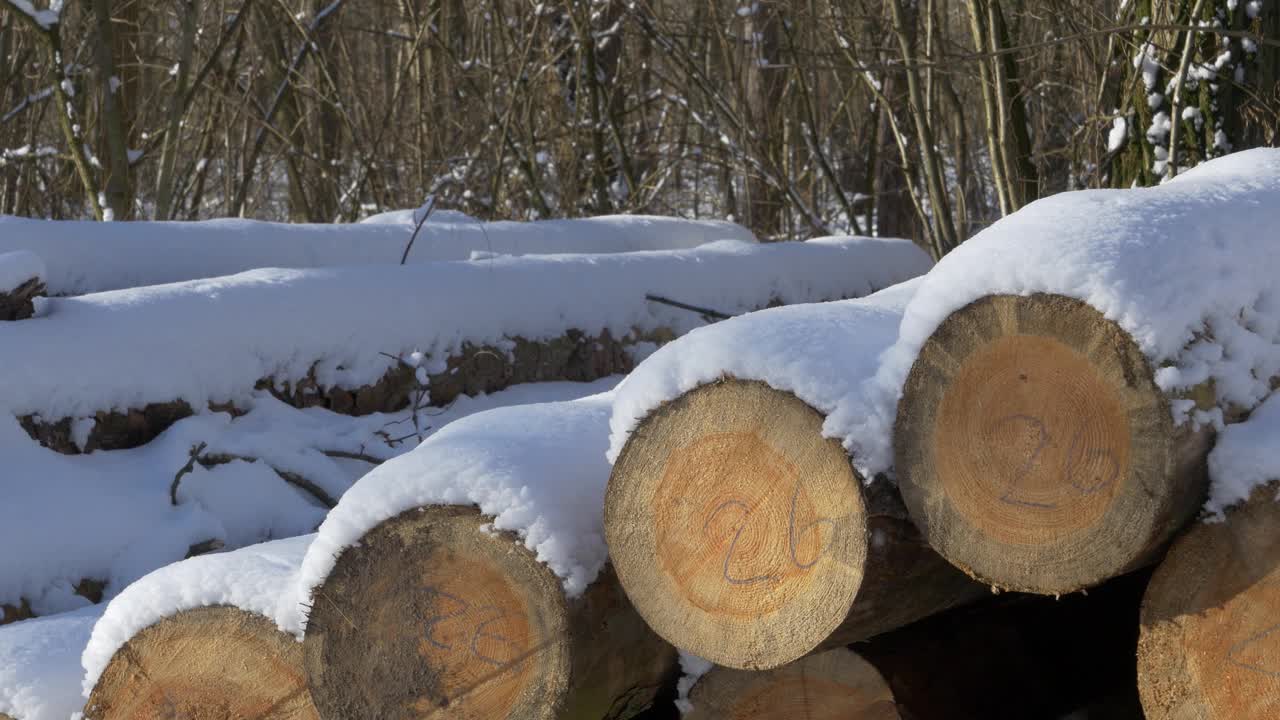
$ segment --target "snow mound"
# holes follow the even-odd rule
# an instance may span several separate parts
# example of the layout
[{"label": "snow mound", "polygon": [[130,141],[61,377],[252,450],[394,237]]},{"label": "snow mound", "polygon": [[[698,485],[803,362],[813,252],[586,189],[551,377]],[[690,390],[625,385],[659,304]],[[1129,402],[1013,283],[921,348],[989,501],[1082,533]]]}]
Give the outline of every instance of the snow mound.
[{"label": "snow mound", "polygon": [[[360,265],[399,265],[413,228],[399,214],[375,222],[351,224],[286,224],[234,219],[193,222],[143,222],[101,223],[77,221],[52,221],[0,216],[0,253],[22,249],[39,255],[49,267],[47,282],[51,295],[73,295],[223,276],[266,267],[300,269]],[[753,234],[734,223],[645,216],[610,216],[577,220],[478,223],[441,210],[440,222],[433,219],[423,227],[408,258],[410,264],[467,259],[476,251],[509,255],[576,253],[612,253],[646,250],[686,249],[724,239],[755,242]]]},{"label": "snow mound", "polygon": [[[1280,149],[1255,149],[1215,159],[1152,189],[1072,191],[1039,200],[989,227],[945,257],[925,279],[905,312],[898,341],[886,354],[873,391],[879,395],[877,417],[879,445],[864,449],[870,470],[887,471],[892,461],[890,432],[905,380],[922,346],[947,316],[985,295],[1055,293],[1082,300],[1125,329],[1158,370],[1155,380],[1164,391],[1173,391],[1213,380],[1220,404],[1250,409],[1270,393],[1270,379],[1280,373],[1280,254],[1276,247],[1275,228],[1280,227]],[[1188,404],[1179,404],[1177,420],[1184,420]]]},{"label": "snow mound", "polygon": [[165,618],[186,610],[212,606],[233,606],[272,619],[282,631],[301,637],[302,613],[293,590],[302,558],[315,536],[307,535],[253,546],[232,552],[197,557],[156,570],[130,586],[109,604],[94,628],[80,659],[84,670],[82,690],[86,698],[116,652],[134,635]]},{"label": "snow mound", "polygon": [[72,612],[45,618],[38,618],[0,627],[0,713],[21,720],[66,720],[83,707],[84,700],[81,694],[82,669],[80,659],[94,626],[105,608],[101,606],[93,606]]},{"label": "snow mound", "polygon": [[46,277],[46,266],[39,256],[32,252],[23,250],[16,251],[0,253],[0,294],[10,293],[28,281],[35,279],[43,281]]},{"label": "snow mound", "polygon": [[[0,548],[40,548],[40,552],[0,552],[0,604],[17,604],[25,597],[40,616],[70,610],[87,602],[71,590],[82,578],[103,581],[108,599],[148,572],[184,558],[192,545],[216,539],[230,549],[278,537],[313,532],[326,512],[313,495],[283,481],[276,469],[304,478],[330,498],[338,498],[372,466],[364,461],[332,457],[333,452],[383,461],[413,449],[418,437],[389,445],[379,433],[412,431],[411,412],[351,417],[316,408],[298,410],[261,391],[252,397],[247,414],[234,418],[225,413],[205,413],[181,420],[142,448],[70,456],[57,453],[35,444],[10,416],[0,414],[0,455],[5,462],[6,502],[0,502]],[[424,438],[462,417],[496,407],[577,398],[612,389],[617,377],[590,383],[541,383],[519,386],[486,396],[458,398],[447,410],[433,408],[419,413],[418,424]],[[177,506],[169,496],[176,472],[188,463],[193,448],[204,443],[203,455],[246,458],[204,468],[196,463],[177,485]]]},{"label": "snow mound", "polygon": [[382,465],[359,481],[328,515],[303,562],[299,587],[304,599],[327,578],[339,554],[380,523],[414,508],[432,505],[473,505],[492,518],[495,529],[515,531],[529,548],[563,580],[567,595],[575,596],[587,589],[607,560],[602,518],[605,488],[611,468],[605,459],[611,393],[574,401],[498,409],[455,422],[420,445],[415,451]]},{"label": "snow mound", "polygon": [[[403,209],[384,212],[372,215],[360,221],[361,224],[373,224],[409,226],[416,226],[416,214],[420,210],[410,209]],[[425,223],[430,224],[478,224],[482,222],[460,211],[448,209],[434,209]]]},{"label": "snow mound", "polygon": [[873,404],[865,383],[876,374],[879,357],[896,339],[902,313],[922,280],[916,279],[855,300],[775,308],[753,313],[694,331],[664,346],[639,365],[618,387],[612,413],[609,461],[614,462],[637,424],[660,405],[696,388],[726,376],[763,382],[776,389],[792,393],[825,415],[823,435],[841,440],[861,471],[862,450],[867,444],[865,418]]},{"label": "snow mound", "polygon": [[228,277],[49,300],[43,318],[0,326],[0,407],[17,415],[36,414],[50,420],[182,400],[194,408],[246,399],[259,380],[300,381],[313,369],[320,386],[354,388],[374,383],[397,363],[394,357],[422,351],[429,367],[440,366],[467,343],[505,348],[516,337],[537,341],[559,337],[572,328],[594,337],[607,330],[616,338],[667,328],[679,335],[705,323],[700,314],[645,299],[651,294],[734,315],[778,301],[787,304],[857,296],[926,272],[929,262],[923,252],[908,242],[859,238],[834,242],[761,245],[724,241],[689,250],[592,255],[525,256],[413,266],[301,270],[262,269]]},{"label": "snow mound", "polygon": [[1269,482],[1280,480],[1280,394],[1274,394],[1254,411],[1246,421],[1228,426],[1219,433],[1215,446],[1208,459],[1211,482],[1210,495],[1204,510],[1212,516],[1222,517],[1224,510],[1233,505],[1247,500],[1254,489]]}]

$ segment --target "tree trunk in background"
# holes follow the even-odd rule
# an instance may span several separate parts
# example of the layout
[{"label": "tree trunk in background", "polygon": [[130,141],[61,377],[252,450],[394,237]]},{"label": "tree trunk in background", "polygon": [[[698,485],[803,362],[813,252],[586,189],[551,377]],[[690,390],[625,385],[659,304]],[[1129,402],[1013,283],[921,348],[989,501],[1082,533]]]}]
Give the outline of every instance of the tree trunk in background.
[{"label": "tree trunk in background", "polygon": [[[129,153],[132,119],[129,102],[130,85],[136,86],[136,73],[131,73],[133,82],[128,84],[117,72],[117,57],[124,58],[120,51],[128,49],[127,34],[137,29],[137,16],[136,3],[113,3],[109,0],[92,0],[96,36],[95,51],[96,74],[98,79],[100,108],[99,127],[100,141],[99,159],[104,175],[102,187],[106,207],[114,219],[127,220],[133,216],[133,192]],[[130,14],[113,16],[113,4],[121,5],[120,11]]]},{"label": "tree trunk in background", "polygon": [[[1197,0],[1137,0],[1133,17],[1148,17],[1157,29],[1133,31],[1128,42],[1117,43],[1117,62],[1128,68],[1118,115],[1125,119],[1124,144],[1112,152],[1108,185],[1119,188],[1155,184],[1171,174],[1168,163],[1173,122],[1180,123],[1176,155],[1179,172],[1237,148],[1275,142],[1277,117],[1275,109],[1278,49],[1242,38],[1197,31],[1189,43],[1185,32],[1163,29],[1158,26],[1220,23],[1224,28],[1269,34],[1277,31],[1277,10],[1264,4],[1257,18],[1249,18],[1251,4],[1232,0],[1206,0],[1200,4],[1198,17],[1191,17]],[[1172,118],[1177,70],[1184,66],[1183,52],[1191,48],[1176,118]],[[1111,145],[1121,140],[1117,132]]]},{"label": "tree trunk in background", "polygon": [[[786,80],[786,70],[781,58],[783,17],[778,2],[760,2],[744,24],[744,35],[748,44],[743,67],[746,78],[746,116],[749,130],[755,134],[758,155],[768,167],[780,167],[785,149],[783,114],[779,112]],[[783,231],[784,194],[756,172],[750,170],[747,177],[747,203],[745,223],[762,240],[773,239]]]},{"label": "tree trunk in background", "polygon": [[[312,222],[334,222],[340,211],[341,177],[339,164],[343,156],[343,144],[342,123],[336,103],[341,102],[342,88],[336,85],[340,80],[340,75],[328,71],[328,64],[334,61],[338,45],[338,22],[321,23],[312,39],[315,44],[314,67],[319,96],[314,99],[315,107],[309,119],[317,125],[309,134],[309,140],[314,140],[316,144],[309,148],[321,165],[318,172],[308,173],[312,177],[309,214]],[[312,17],[316,16],[331,4],[331,0],[312,0]]]}]

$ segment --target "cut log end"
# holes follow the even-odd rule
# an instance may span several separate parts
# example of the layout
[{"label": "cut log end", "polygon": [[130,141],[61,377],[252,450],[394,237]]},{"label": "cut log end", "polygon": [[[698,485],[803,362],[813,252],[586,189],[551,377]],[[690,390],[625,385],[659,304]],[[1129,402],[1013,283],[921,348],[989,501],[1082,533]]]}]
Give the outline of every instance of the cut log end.
[{"label": "cut log end", "polygon": [[[597,716],[602,716],[621,699],[644,706],[670,667],[672,650],[661,648],[626,604],[608,572],[580,599],[568,601],[558,578],[513,536],[487,528],[488,520],[472,508],[435,507],[410,511],[381,524],[339,557],[336,567],[315,594],[305,642],[306,667],[315,703],[325,718],[448,718],[458,720],[561,717],[585,703],[601,703]],[[625,652],[631,655],[611,662],[596,661]]]},{"label": "cut log end", "polygon": [[906,382],[895,429],[895,463],[904,500],[929,541],[943,556],[982,582],[1004,589],[1059,595],[1088,587],[1146,563],[1197,506],[1203,486],[1203,437],[1187,438],[1174,426],[1169,401],[1156,386],[1149,363],[1127,333],[1086,304],[1070,298],[1043,294],[1024,297],[990,295],[950,315],[924,345]]},{"label": "cut log end", "polygon": [[900,720],[891,688],[873,666],[849,649],[838,648],[809,656],[777,669],[761,672],[716,668],[700,679],[691,691],[690,699],[693,709],[685,716],[685,720],[793,720],[797,718],[816,720]]},{"label": "cut log end", "polygon": [[1257,490],[1247,505],[1228,511],[1226,521],[1198,524],[1176,542],[1152,578],[1144,599],[1138,657],[1139,687],[1145,714],[1151,720],[1175,720],[1192,717],[1213,720],[1280,717],[1280,529],[1280,509],[1275,485]]},{"label": "cut log end", "polygon": [[184,611],[143,630],[117,651],[91,693],[83,714],[89,720],[234,720],[251,717],[263,720],[319,720],[308,693],[302,666],[302,645],[263,617],[236,608],[216,607]]},{"label": "cut log end", "polygon": [[859,479],[839,442],[821,437],[822,415],[795,397],[757,382],[728,380],[700,387],[648,415],[635,430],[614,467],[605,504],[606,533],[615,567],[629,597],[652,628],[675,645],[726,667],[765,669],[785,664],[814,650],[845,620],[858,593],[867,552],[866,511]]}]

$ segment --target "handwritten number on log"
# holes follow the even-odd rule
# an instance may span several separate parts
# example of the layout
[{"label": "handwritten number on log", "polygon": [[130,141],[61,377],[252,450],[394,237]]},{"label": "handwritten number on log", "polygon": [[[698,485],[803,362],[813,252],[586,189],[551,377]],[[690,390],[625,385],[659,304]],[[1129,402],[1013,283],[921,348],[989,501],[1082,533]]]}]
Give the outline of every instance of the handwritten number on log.
[{"label": "handwritten number on log", "polygon": [[431,593],[440,598],[451,601],[459,606],[457,610],[432,616],[425,621],[427,641],[437,648],[444,650],[450,650],[451,646],[434,638],[436,626],[445,621],[462,616],[466,613],[469,605],[466,601],[459,597],[439,590],[433,587],[425,587],[424,591]]},{"label": "handwritten number on log", "polygon": [[1280,624],[1271,627],[1233,645],[1228,651],[1227,658],[1230,663],[1238,667],[1275,678],[1280,678],[1280,670],[1267,668],[1245,662],[1237,657],[1248,648],[1262,642],[1271,636],[1280,631]]},{"label": "handwritten number on log", "polygon": [[[797,528],[796,512],[802,485],[797,483],[791,499],[788,524],[788,545],[790,559],[794,566],[802,570],[810,569],[818,562],[834,540],[835,521],[827,518],[818,518]],[[722,563],[722,576],[727,582],[737,585],[746,585],[779,579],[770,575],[759,575],[747,578],[734,577],[730,569],[737,544],[749,521],[752,511],[744,502],[737,500],[730,500],[718,505],[708,517],[703,529],[707,530],[718,514],[730,508],[739,508],[742,512],[742,522],[736,529]],[[812,560],[802,563],[797,554],[798,541],[807,533],[817,528],[818,536],[821,540],[821,529],[824,525],[832,529],[832,535],[825,545],[819,547]]]},{"label": "handwritten number on log", "polygon": [[[482,661],[503,668],[508,662],[486,655],[480,648],[480,642],[486,639],[504,643],[513,649],[513,655],[519,655],[520,649],[516,642],[502,635],[487,629],[490,625],[507,617],[507,611],[497,606],[481,606],[473,609],[481,613],[492,613],[492,615],[480,622],[475,628],[469,644],[469,649],[473,656]],[[426,640],[435,647],[444,650],[451,650],[452,646],[435,637],[437,625],[446,621],[466,615],[472,608],[466,600],[433,587],[426,587],[425,591],[439,598],[450,601],[457,606],[455,610],[434,615],[424,621],[426,628]]]},{"label": "handwritten number on log", "polygon": [[1021,500],[1014,497],[1018,484],[1025,480],[1038,462],[1042,453],[1051,442],[1051,437],[1043,421],[1036,417],[1024,414],[1016,414],[998,420],[997,426],[1009,423],[1023,423],[1035,429],[1038,434],[1038,443],[1036,447],[1011,480],[1007,490],[999,499],[1003,502],[1010,504],[1041,508],[1054,508],[1054,505]]},{"label": "handwritten number on log", "polygon": [[[801,537],[811,529],[825,525],[831,529],[832,533],[826,545],[820,545],[812,560],[806,563],[802,563],[797,556],[796,510],[802,486],[798,482],[791,500],[789,516],[789,530],[788,535],[791,560],[796,567],[802,570],[806,570],[816,565],[834,540],[835,524],[833,520],[825,518],[818,518],[800,528],[799,533]],[[819,528],[818,533],[819,542],[821,539],[821,531]]]},{"label": "handwritten number on log", "polygon": [[[1119,463],[1113,450],[1106,448],[1091,448],[1086,450],[1083,442],[1084,430],[1079,428],[1072,437],[1061,478],[1084,496],[1091,495],[1116,481],[1120,473]],[[1039,417],[1023,414],[1014,414],[997,421],[997,426],[1012,423],[1021,423],[1035,430],[1038,437],[1037,445],[1023,464],[1014,474],[1000,500],[1010,504],[1049,509],[1056,508],[1053,504],[1032,502],[1014,497],[1019,485],[1026,480],[1039,461],[1044,451],[1052,442],[1053,438],[1045,424]],[[1105,460],[1109,467],[1109,472],[1091,484],[1083,484],[1076,477],[1081,467],[1091,464],[1097,460]]]},{"label": "handwritten number on log", "polygon": [[751,512],[745,503],[737,500],[729,500],[718,506],[708,517],[703,529],[705,531],[720,512],[730,507],[737,507],[742,509],[743,513],[742,521],[736,531],[724,558],[722,566],[722,575],[727,582],[738,585],[745,585],[777,579],[768,575],[761,575],[749,578],[733,578],[729,567],[737,544],[746,527]]},{"label": "handwritten number on log", "polygon": [[518,657],[522,649],[515,642],[504,636],[485,630],[489,625],[503,619],[507,616],[507,611],[499,607],[493,606],[484,606],[477,609],[481,611],[489,611],[497,613],[480,623],[476,628],[470,644],[470,648],[474,656],[483,661],[498,667],[504,667],[510,662],[497,659],[484,654],[478,645],[482,639],[494,640],[505,644],[513,650],[512,657]]},{"label": "handwritten number on log", "polygon": [[[1083,434],[1083,429],[1079,429],[1073,436],[1068,454],[1064,476],[1073,487],[1083,495],[1090,495],[1109,485],[1117,479],[1119,474],[1119,465],[1112,450],[1094,448],[1085,453],[1081,441]],[[1098,479],[1093,485],[1081,485],[1075,478],[1076,470],[1082,457],[1087,461],[1102,458],[1107,461],[1110,466],[1110,473],[1103,479]]]}]

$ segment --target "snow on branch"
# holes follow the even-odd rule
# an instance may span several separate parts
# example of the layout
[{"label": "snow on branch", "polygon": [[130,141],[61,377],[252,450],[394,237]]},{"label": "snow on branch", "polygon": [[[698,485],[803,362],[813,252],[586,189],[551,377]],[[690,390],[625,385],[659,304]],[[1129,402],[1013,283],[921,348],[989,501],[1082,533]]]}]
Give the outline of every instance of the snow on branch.
[{"label": "snow on branch", "polygon": [[59,23],[64,3],[63,0],[51,0],[49,9],[36,9],[29,0],[4,0],[5,4],[42,30],[49,31]]}]

